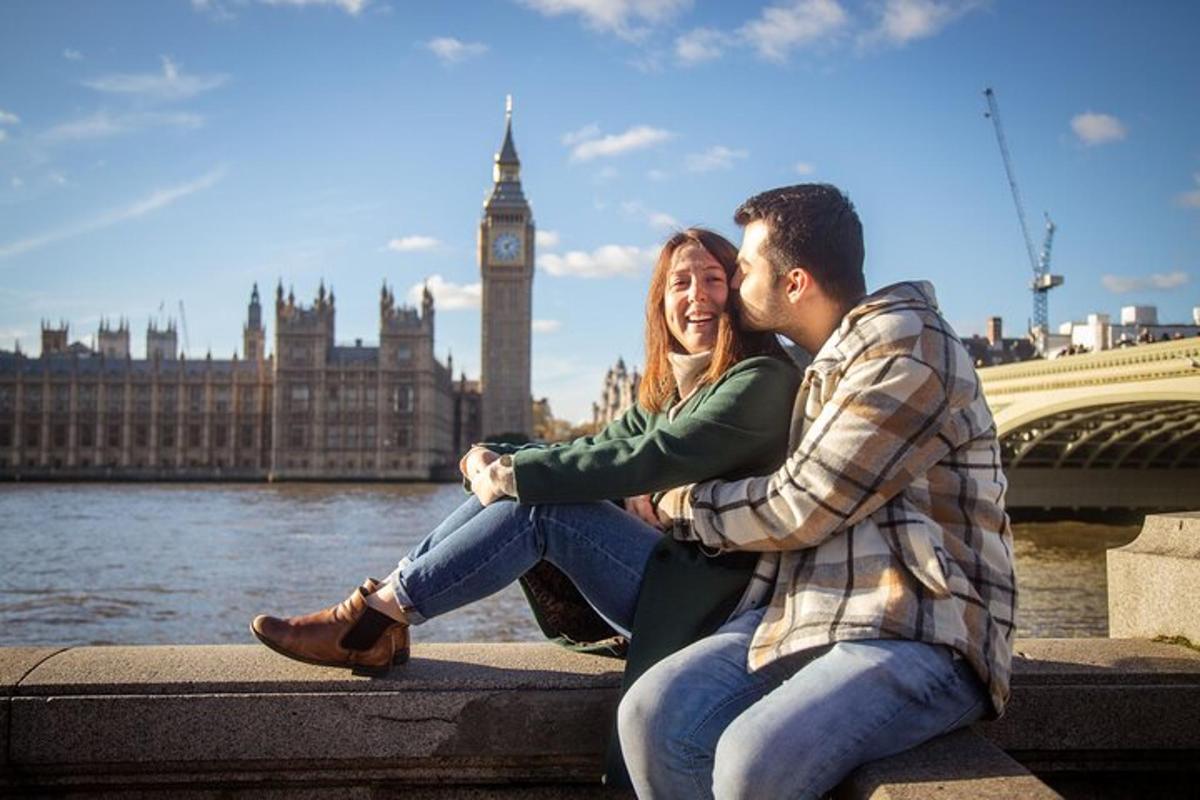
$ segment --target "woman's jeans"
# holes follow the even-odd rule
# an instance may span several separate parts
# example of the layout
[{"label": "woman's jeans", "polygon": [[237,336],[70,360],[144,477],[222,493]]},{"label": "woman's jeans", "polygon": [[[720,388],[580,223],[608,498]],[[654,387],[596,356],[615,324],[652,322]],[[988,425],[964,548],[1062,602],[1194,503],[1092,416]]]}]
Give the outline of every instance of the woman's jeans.
[{"label": "woman's jeans", "polygon": [[509,586],[543,558],[563,571],[600,615],[620,631],[628,635],[645,566],[653,548],[662,534],[612,503],[525,505],[509,500],[495,502],[484,508],[473,495],[449,516],[410,552],[388,579],[413,625],[478,600]]},{"label": "woman's jeans", "polygon": [[[978,719],[987,707],[986,693],[967,664],[942,646],[899,640],[844,642],[783,658],[752,673],[746,670],[750,640],[765,611],[758,609],[735,617],[716,632],[656,664],[635,682],[620,704],[618,715],[621,744],[639,798],[816,798],[830,790],[856,765],[901,751]],[[388,578],[414,624],[500,591],[544,558],[560,568],[614,627],[628,634],[646,562],[662,534],[610,503],[529,506],[502,500],[485,508],[472,496],[417,546]]]}]

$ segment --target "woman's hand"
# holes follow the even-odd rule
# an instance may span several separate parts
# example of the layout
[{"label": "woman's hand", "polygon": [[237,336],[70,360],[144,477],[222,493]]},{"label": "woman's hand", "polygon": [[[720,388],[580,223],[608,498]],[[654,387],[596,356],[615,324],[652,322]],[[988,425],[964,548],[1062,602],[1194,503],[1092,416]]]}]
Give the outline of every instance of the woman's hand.
[{"label": "woman's hand", "polygon": [[497,458],[493,452],[493,458],[488,461],[487,465],[471,476],[471,489],[482,505],[486,507],[497,500],[511,496],[515,496],[515,478],[510,458]]},{"label": "woman's hand", "polygon": [[476,474],[487,467],[491,463],[499,459],[499,455],[482,446],[475,445],[466,453],[460,461],[460,471],[464,479],[473,483]]},{"label": "woman's hand", "polygon": [[624,507],[626,511],[649,525],[656,528],[662,527],[653,503],[649,495],[644,494],[624,499]]}]

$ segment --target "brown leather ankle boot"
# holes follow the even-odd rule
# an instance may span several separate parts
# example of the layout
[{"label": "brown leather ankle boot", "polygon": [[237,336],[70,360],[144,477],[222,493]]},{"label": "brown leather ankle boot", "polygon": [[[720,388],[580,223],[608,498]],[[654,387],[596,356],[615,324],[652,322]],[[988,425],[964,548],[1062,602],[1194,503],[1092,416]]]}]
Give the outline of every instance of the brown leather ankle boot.
[{"label": "brown leather ankle boot", "polygon": [[372,579],[368,579],[342,603],[319,612],[284,619],[263,615],[256,617],[250,626],[254,635],[269,648],[292,659],[312,664],[345,667],[370,674],[384,674],[394,665],[407,661],[409,654],[408,624],[395,620],[367,605],[366,596],[376,590],[379,584]]}]

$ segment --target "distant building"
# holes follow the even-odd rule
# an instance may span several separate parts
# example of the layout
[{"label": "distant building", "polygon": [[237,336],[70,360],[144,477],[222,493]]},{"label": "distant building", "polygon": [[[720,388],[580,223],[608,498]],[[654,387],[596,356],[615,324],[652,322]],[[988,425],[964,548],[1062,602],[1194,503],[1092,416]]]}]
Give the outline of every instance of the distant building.
[{"label": "distant building", "polygon": [[482,416],[482,392],[479,380],[469,380],[462,374],[455,388],[454,397],[454,420],[453,427],[455,434],[454,452],[461,456],[474,444],[483,441]]},{"label": "distant building", "polygon": [[994,316],[988,318],[986,326],[986,335],[964,337],[962,341],[976,367],[983,367],[1029,360],[1038,357],[1035,344],[1029,337],[1013,338],[1004,338],[1002,317]]},{"label": "distant building", "polygon": [[493,186],[485,203],[478,234],[478,256],[482,281],[482,320],[481,353],[482,427],[484,437],[489,439],[506,435],[529,437],[532,433],[531,366],[532,285],[534,270],[535,227],[530,206],[523,193],[520,175],[521,164],[512,137],[512,97],[508,101],[504,139],[494,159]]},{"label": "distant building", "polygon": [[1099,351],[1113,348],[1176,338],[1188,338],[1200,335],[1200,305],[1192,309],[1192,323],[1159,323],[1157,307],[1131,305],[1120,308],[1119,323],[1112,322],[1110,315],[1103,313],[1090,313],[1084,322],[1066,322],[1061,324],[1047,351],[1050,356],[1069,349],[1077,351]]},{"label": "distant building", "polygon": [[380,296],[380,346],[334,344],[335,297],[321,286],[313,306],[301,306],[279,286],[276,298],[275,357],[263,358],[265,336],[257,287],[252,293],[242,340],[254,358],[188,360],[177,355],[174,325],[148,327],[145,359],[131,358],[127,323],[101,326],[94,351],[79,343],[64,346],[69,328],[43,325],[43,355],[35,359],[16,352],[0,354],[0,476],[31,477],[165,479],[376,479],[431,480],[449,475],[455,460],[455,390],[449,370],[433,356],[434,302],[427,290],[420,309],[398,307],[386,285]]},{"label": "distant building", "polygon": [[605,376],[600,400],[593,403],[593,425],[598,429],[621,416],[626,410],[636,402],[638,389],[641,381],[641,376],[636,369],[628,372],[623,358],[618,358],[616,364],[608,370]]},{"label": "distant building", "polygon": [[144,359],[132,358],[128,321],[101,322],[93,347],[69,340],[69,325],[42,323],[42,352],[38,358],[0,350],[0,477],[171,479],[378,479],[427,480],[454,476],[458,457],[471,444],[499,434],[533,435],[534,407],[530,390],[531,295],[534,259],[534,222],[520,182],[520,162],[513,142],[510,100],[503,143],[495,156],[493,182],[477,232],[482,280],[482,380],[454,379],[451,359],[443,366],[434,356],[434,298],[426,288],[418,309],[399,306],[386,282],[381,291],[378,346],[335,343],[336,297],[321,284],[312,305],[304,306],[279,285],[276,292],[274,354],[268,357],[258,286],[253,288],[243,329],[243,358],[190,360],[180,355],[174,322],[148,324]]},{"label": "distant building", "polygon": [[535,441],[546,442],[557,442],[571,438],[572,426],[570,422],[556,418],[553,414],[548,397],[533,402],[532,412],[533,416],[533,436]]}]

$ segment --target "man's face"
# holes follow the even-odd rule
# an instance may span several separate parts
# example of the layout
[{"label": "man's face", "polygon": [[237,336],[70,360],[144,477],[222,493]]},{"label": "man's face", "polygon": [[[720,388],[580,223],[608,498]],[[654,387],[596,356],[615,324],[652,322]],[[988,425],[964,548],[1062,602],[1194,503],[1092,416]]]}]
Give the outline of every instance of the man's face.
[{"label": "man's face", "polygon": [[748,330],[761,331],[778,331],[783,323],[784,281],[777,277],[773,267],[760,252],[767,239],[768,227],[764,221],[756,220],[747,224],[743,230],[743,238],[738,257],[738,269],[730,286],[739,294],[742,327]]}]

